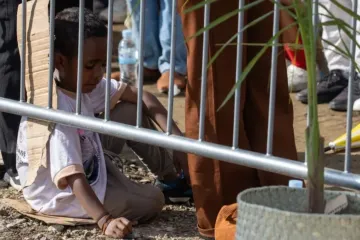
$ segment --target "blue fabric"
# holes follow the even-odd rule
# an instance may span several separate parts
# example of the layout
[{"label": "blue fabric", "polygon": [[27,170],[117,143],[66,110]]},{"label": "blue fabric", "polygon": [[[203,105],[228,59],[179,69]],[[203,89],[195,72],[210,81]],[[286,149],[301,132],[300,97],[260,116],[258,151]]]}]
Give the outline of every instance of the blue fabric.
[{"label": "blue fabric", "polygon": [[[169,71],[170,67],[171,33],[171,27],[172,23],[171,18],[172,0],[149,0],[145,2],[145,25],[144,48],[144,67],[151,69],[158,69],[162,73]],[[186,66],[186,62],[187,54],[180,16],[177,13],[176,20],[176,42],[175,71],[180,74],[185,75],[187,71]],[[127,0],[128,6],[132,16],[133,36],[137,46],[139,42],[140,4],[140,0]]]}]

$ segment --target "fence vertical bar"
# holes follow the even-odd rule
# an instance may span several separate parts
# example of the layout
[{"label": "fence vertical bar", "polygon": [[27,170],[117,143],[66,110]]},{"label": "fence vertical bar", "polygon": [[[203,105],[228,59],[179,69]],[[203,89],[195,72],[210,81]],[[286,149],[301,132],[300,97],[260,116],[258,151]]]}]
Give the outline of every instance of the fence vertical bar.
[{"label": "fence vertical bar", "polygon": [[108,26],[107,47],[107,55],[106,76],[106,84],[105,105],[105,113],[104,120],[109,122],[110,118],[110,96],[111,76],[111,70],[112,54],[113,34],[113,6],[114,0],[109,0],[108,7]]},{"label": "fence vertical bar", "polygon": [[[237,83],[239,80],[242,73],[242,55],[243,45],[242,47],[243,39],[243,31],[242,31],[244,23],[244,11],[240,10],[244,7],[244,1],[246,0],[239,0],[239,5],[238,10],[239,8],[238,19],[238,29],[237,44],[236,73],[236,77],[235,82]],[[239,84],[235,91],[234,113],[233,132],[233,149],[237,149],[238,147],[239,129],[240,120],[239,122],[240,117],[241,99],[241,84]]]},{"label": "fence vertical bar", "polygon": [[[347,108],[346,131],[346,137],[345,158],[345,162],[344,171],[347,172],[351,172],[351,140],[352,120],[353,112],[352,114],[353,102],[353,88],[355,76],[355,64],[356,64],[354,59],[356,47],[356,45],[355,41],[357,32],[356,29],[357,23],[357,19],[354,17],[352,17],[352,34],[353,38],[351,39],[350,48],[350,52],[352,56],[350,59],[350,72],[348,88],[348,97]],[[356,15],[357,9],[357,4],[358,4],[357,0],[356,1],[352,1],[353,3],[352,10]]]},{"label": "fence vertical bar", "polygon": [[177,26],[176,24],[177,4],[176,6],[177,1],[176,0],[172,0],[172,17],[171,38],[171,42],[170,63],[170,81],[169,85],[168,106],[167,127],[167,134],[172,134],[172,126],[173,112],[174,92],[174,82],[175,64],[175,60],[176,40],[176,30]]},{"label": "fence vertical bar", "polygon": [[50,26],[50,37],[49,62],[49,70],[48,89],[48,108],[50,109],[52,108],[53,88],[53,83],[54,63],[54,37],[55,31],[54,33],[55,25],[54,26],[55,18],[55,0],[50,0],[50,22],[49,20]]},{"label": "fence vertical bar", "polygon": [[142,107],[143,87],[143,77],[144,73],[143,69],[144,57],[144,45],[145,15],[145,1],[147,0],[140,0],[140,26],[139,47],[139,63],[138,82],[138,86],[137,107],[137,116],[136,125],[137,127],[141,127],[142,123],[142,112],[143,114]]},{"label": "fence vertical bar", "polygon": [[[270,80],[270,85],[269,108],[268,118],[267,141],[267,155],[272,155],[273,147],[273,142],[274,122],[275,112],[276,90],[276,83],[277,73],[278,43],[278,38],[275,38],[272,43],[271,65]],[[274,7],[273,26],[273,36],[274,36],[278,33],[279,29],[279,24],[280,14],[279,7],[280,1],[276,0],[275,1]]]},{"label": "fence vertical bar", "polygon": [[[318,14],[318,0],[313,0],[312,9],[313,15],[312,15],[313,33],[314,41],[315,43],[317,42],[318,26],[318,19],[319,21]],[[307,108],[307,128],[309,128],[311,123],[310,121],[309,112],[309,105]],[[307,149],[305,152],[305,165],[307,162]],[[316,48],[317,44],[315,44],[315,50],[314,48],[315,54],[317,49]]]},{"label": "fence vertical bar", "polygon": [[[204,127],[205,121],[206,102],[207,82],[207,70],[208,56],[209,34],[209,30],[205,30],[203,34],[203,50],[202,55],[203,53],[202,62],[202,67],[201,88],[200,107],[199,128],[199,141],[203,141],[204,139],[205,125]],[[206,3],[204,7],[204,28],[205,28],[209,25],[210,19],[210,3]]]},{"label": "fence vertical bar", "polygon": [[25,102],[25,75],[26,57],[26,30],[27,28],[26,23],[26,19],[27,7],[26,9],[27,0],[22,0],[22,39],[21,58],[22,56],[21,63],[20,83],[20,102]]},{"label": "fence vertical bar", "polygon": [[85,0],[80,0],[79,5],[79,23],[78,44],[78,57],[77,80],[77,84],[76,105],[76,114],[81,114],[81,100],[82,92],[83,64],[83,53],[84,33],[84,14]]}]

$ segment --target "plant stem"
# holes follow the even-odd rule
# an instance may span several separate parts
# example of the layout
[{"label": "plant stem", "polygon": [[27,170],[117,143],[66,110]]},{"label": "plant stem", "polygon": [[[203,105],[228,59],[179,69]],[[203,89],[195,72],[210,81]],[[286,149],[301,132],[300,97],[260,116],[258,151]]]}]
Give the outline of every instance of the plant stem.
[{"label": "plant stem", "polygon": [[[319,155],[316,159],[316,163],[314,168],[308,168],[308,176],[309,178],[307,183],[308,205],[308,213],[318,213],[323,214],[325,209],[324,192],[324,151],[319,151]],[[320,150],[324,148],[324,139],[322,136],[319,140],[319,144]]]},{"label": "plant stem", "polygon": [[313,13],[312,4],[312,0],[305,0],[305,8],[300,1],[296,0],[295,3],[296,14],[301,34],[303,40],[306,63],[308,75],[308,109],[309,125],[306,130],[306,146],[308,175],[308,182],[307,186],[308,192],[309,205],[308,209],[310,213],[323,213],[324,197],[324,166],[323,143],[323,139],[320,141],[320,135],[318,119],[317,103],[316,70],[316,57],[317,41],[314,34],[314,28],[312,20]]}]

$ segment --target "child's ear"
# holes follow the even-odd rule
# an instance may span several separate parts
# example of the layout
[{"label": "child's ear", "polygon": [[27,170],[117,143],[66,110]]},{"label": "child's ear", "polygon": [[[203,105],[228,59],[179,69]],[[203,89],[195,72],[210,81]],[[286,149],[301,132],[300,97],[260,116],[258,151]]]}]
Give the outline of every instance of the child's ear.
[{"label": "child's ear", "polygon": [[[60,53],[55,53],[54,56],[54,67],[60,72],[64,72],[64,70],[66,63],[66,57]],[[54,68],[53,70],[55,70]]]}]

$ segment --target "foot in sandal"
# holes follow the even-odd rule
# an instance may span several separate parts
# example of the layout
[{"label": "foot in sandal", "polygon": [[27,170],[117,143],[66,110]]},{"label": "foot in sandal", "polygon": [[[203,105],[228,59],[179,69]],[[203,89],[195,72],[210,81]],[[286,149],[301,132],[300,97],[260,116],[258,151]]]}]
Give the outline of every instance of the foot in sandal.
[{"label": "foot in sandal", "polygon": [[[170,79],[170,75],[169,71],[165,71],[158,80],[157,83],[157,87],[159,92],[163,93],[167,93],[169,90]],[[186,81],[185,76],[175,72],[174,75],[174,96],[178,95],[186,86]]]}]

